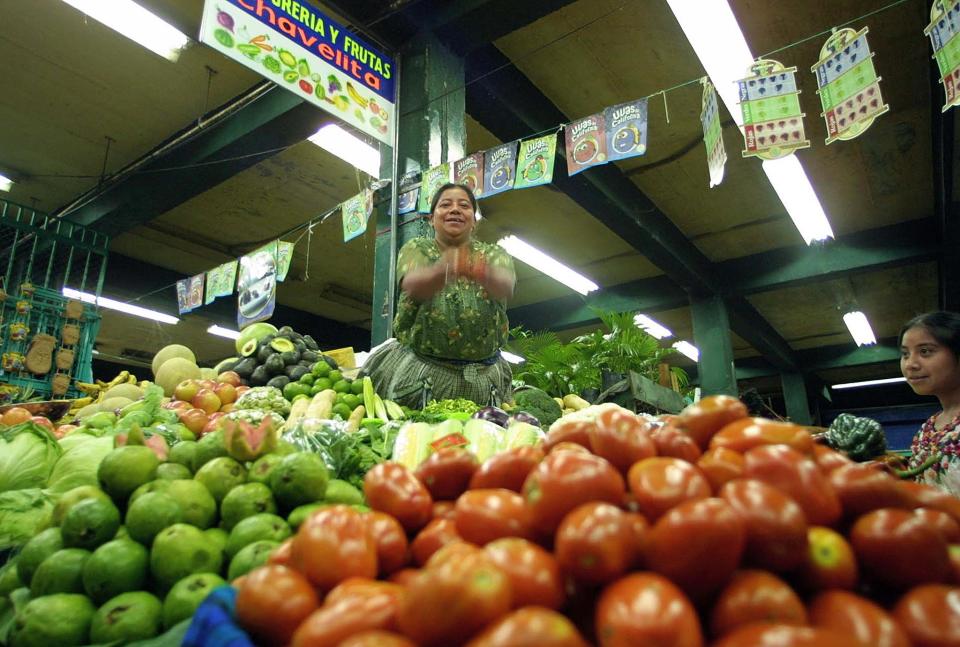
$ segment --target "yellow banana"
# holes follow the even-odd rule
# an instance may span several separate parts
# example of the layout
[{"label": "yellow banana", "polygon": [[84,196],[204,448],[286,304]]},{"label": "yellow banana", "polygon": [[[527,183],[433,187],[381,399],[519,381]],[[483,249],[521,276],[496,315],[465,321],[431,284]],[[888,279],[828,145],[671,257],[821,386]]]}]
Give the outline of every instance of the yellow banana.
[{"label": "yellow banana", "polygon": [[347,92],[351,99],[356,103],[362,108],[368,108],[369,101],[360,94],[353,86],[350,82],[347,82],[346,85]]},{"label": "yellow banana", "polygon": [[128,377],[126,381],[128,384],[132,384],[136,385],[139,381],[135,375],[131,373]]},{"label": "yellow banana", "polygon": [[70,411],[77,410],[92,403],[93,402],[93,398],[89,396],[86,397],[74,399],[71,403]]},{"label": "yellow banana", "polygon": [[99,384],[91,383],[86,383],[77,381],[76,384],[77,389],[86,394],[90,396],[95,396],[99,394],[102,389]]}]

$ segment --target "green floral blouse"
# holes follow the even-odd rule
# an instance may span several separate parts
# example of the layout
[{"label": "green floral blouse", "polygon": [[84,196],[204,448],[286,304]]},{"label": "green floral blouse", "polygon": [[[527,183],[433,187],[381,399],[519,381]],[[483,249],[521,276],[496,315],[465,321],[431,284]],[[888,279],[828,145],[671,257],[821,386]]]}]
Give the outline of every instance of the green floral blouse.
[{"label": "green floral blouse", "polygon": [[[401,290],[394,325],[394,333],[399,342],[421,354],[439,358],[462,360],[481,360],[493,356],[506,343],[509,328],[505,301],[492,299],[484,288],[476,282],[463,277],[451,281],[431,299],[418,304]],[[434,238],[418,237],[407,242],[400,250],[397,262],[398,282],[411,270],[435,264],[441,258],[441,250]],[[515,272],[512,259],[499,245],[472,241],[470,247],[472,253],[483,253],[489,265],[507,269],[513,276]]]}]

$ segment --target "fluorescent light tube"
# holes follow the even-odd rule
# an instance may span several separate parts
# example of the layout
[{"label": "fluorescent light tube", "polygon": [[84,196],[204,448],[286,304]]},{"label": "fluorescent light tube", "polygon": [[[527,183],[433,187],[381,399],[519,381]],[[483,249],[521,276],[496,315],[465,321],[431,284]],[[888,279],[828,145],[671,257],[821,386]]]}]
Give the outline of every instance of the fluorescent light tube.
[{"label": "fluorescent light tube", "polygon": [[379,178],[380,170],[380,155],[379,150],[336,124],[330,123],[320,128],[318,132],[311,136],[308,140],[375,178]]},{"label": "fluorescent light tube", "polygon": [[498,240],[498,244],[506,250],[513,257],[529,265],[557,281],[584,295],[600,288],[596,283],[515,236],[511,235]]},{"label": "fluorescent light tube", "polygon": [[830,387],[835,390],[858,388],[902,382],[906,382],[906,378],[902,377],[896,377],[894,378],[876,379],[857,382],[835,384]]},{"label": "fluorescent light tube", "polygon": [[174,62],[178,59],[180,50],[191,41],[187,36],[162,19],[132,0],[62,0],[66,3],[144,47],[169,60]]},{"label": "fluorescent light tube", "polygon": [[865,314],[860,311],[852,311],[843,315],[843,319],[851,335],[858,346],[869,345],[876,344],[876,338],[868,320]]},{"label": "fluorescent light tube", "polygon": [[652,336],[658,339],[663,339],[674,335],[671,331],[659,323],[644,314],[637,314],[634,319],[635,324]]},{"label": "fluorescent light tube", "polygon": [[9,192],[12,188],[14,181],[8,177],[0,174],[0,191]]},{"label": "fluorescent light tube", "polygon": [[508,362],[514,364],[518,364],[522,363],[526,360],[522,357],[504,350],[501,350],[500,353],[503,358]]},{"label": "fluorescent light tube", "polygon": [[62,291],[64,296],[109,309],[167,324],[175,324],[179,322],[179,318],[153,310],[101,296],[97,297],[91,294],[64,287]]},{"label": "fluorescent light tube", "polygon": [[240,337],[240,332],[214,324],[207,328],[207,332],[214,335],[234,340]]},{"label": "fluorescent light tube", "polygon": [[[741,130],[743,126],[742,112],[739,106],[740,97],[736,82],[745,76],[754,58],[727,0],[667,0],[676,18],[733,119]],[[791,155],[774,161],[764,161],[762,167],[783,205],[807,244],[833,237],[833,232],[812,186],[796,156]]]},{"label": "fluorescent light tube", "polygon": [[687,341],[679,341],[674,343],[672,347],[685,356],[694,361],[699,361],[699,349]]}]

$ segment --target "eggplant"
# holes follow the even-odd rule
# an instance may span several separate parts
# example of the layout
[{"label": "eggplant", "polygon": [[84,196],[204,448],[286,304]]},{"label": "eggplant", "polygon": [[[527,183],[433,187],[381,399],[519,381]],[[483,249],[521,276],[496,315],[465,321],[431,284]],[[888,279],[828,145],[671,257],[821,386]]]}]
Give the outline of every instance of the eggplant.
[{"label": "eggplant", "polygon": [[503,410],[494,406],[489,406],[479,410],[472,415],[472,418],[485,420],[493,423],[501,427],[506,427],[510,416]]},{"label": "eggplant", "polygon": [[520,411],[509,416],[508,422],[506,426],[510,423],[515,422],[523,422],[537,427],[541,427],[539,420],[534,416],[524,411]]}]

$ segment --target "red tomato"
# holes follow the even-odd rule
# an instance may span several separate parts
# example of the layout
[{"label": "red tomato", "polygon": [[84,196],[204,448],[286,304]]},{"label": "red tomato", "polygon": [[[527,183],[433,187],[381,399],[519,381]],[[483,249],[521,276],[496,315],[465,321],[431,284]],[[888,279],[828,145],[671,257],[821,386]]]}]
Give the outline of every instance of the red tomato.
[{"label": "red tomato", "polygon": [[812,525],[807,532],[808,548],[805,552],[803,561],[800,568],[800,580],[806,588],[814,591],[832,589],[854,589],[858,581],[858,566],[851,546],[843,536],[830,528]]},{"label": "red tomato", "polygon": [[569,442],[577,444],[589,449],[590,447],[589,431],[595,424],[595,420],[571,416],[559,419],[550,427],[543,444],[544,452],[550,453],[558,443]]},{"label": "red tomato", "polygon": [[907,634],[915,647],[960,647],[960,588],[933,584],[927,584],[912,589],[899,600],[893,610],[893,615]]},{"label": "red tomato", "polygon": [[410,583],[400,606],[399,621],[402,632],[423,647],[444,647],[463,643],[487,625],[507,613],[511,609],[512,598],[509,578],[482,552],[465,554],[425,570]]},{"label": "red tomato", "polygon": [[629,512],[625,513],[630,524],[633,539],[635,560],[635,567],[643,566],[646,549],[646,543],[650,525],[644,516],[638,513]]},{"label": "red tomato", "polygon": [[942,582],[949,578],[950,566],[947,543],[939,531],[909,511],[892,508],[884,508],[869,513],[859,518],[850,531],[851,544],[865,575],[879,584],[898,589],[904,589],[922,584]]},{"label": "red tomato", "polygon": [[409,568],[405,568],[391,574],[388,579],[389,582],[397,584],[404,587],[408,586],[413,580],[421,572],[420,569]]},{"label": "red tomato", "polygon": [[639,460],[656,455],[656,448],[649,434],[648,427],[645,421],[629,410],[611,407],[602,412],[588,432],[590,447],[593,453],[606,459],[623,474],[626,474],[632,464]]},{"label": "red tomato", "polygon": [[668,424],[656,430],[651,434],[656,448],[657,455],[664,457],[673,457],[695,464],[703,452],[694,439],[675,426]]},{"label": "red tomato", "polygon": [[827,475],[836,468],[854,463],[845,455],[819,443],[815,443],[813,449],[813,457],[819,469]]},{"label": "red tomato", "polygon": [[711,489],[706,477],[695,465],[677,458],[663,457],[654,457],[638,462],[629,470],[628,477],[629,485],[639,511],[648,519],[654,521],[668,510],[685,501],[707,498],[711,496]]},{"label": "red tomato", "polygon": [[842,504],[844,515],[849,519],[854,519],[873,510],[881,508],[897,508],[912,509],[916,507],[916,500],[899,487],[896,477],[861,463],[852,463],[832,470],[828,477]]},{"label": "red tomato", "polygon": [[518,492],[522,491],[523,484],[529,474],[544,458],[544,452],[540,447],[524,446],[497,453],[484,462],[474,473],[469,485],[469,489],[482,489],[503,488]]},{"label": "red tomato", "polygon": [[862,647],[910,647],[910,642],[903,630],[883,608],[868,599],[846,591],[834,590],[821,593],[810,602],[809,613],[811,624],[818,627],[829,629],[852,636]]},{"label": "red tomato", "polygon": [[450,561],[456,561],[467,557],[479,555],[483,553],[482,549],[474,544],[465,541],[461,539],[449,543],[443,546],[434,553],[427,561],[423,568],[435,569]]},{"label": "red tomato", "polygon": [[323,600],[323,604],[327,606],[354,598],[362,598],[382,594],[386,594],[399,598],[403,591],[402,587],[396,583],[359,577],[352,577],[345,580],[332,589]]},{"label": "red tomato", "polygon": [[[385,590],[376,591],[371,589],[361,595],[355,594],[336,602],[329,602],[309,616],[298,628],[293,636],[292,647],[336,647],[340,642],[361,631],[377,629],[388,630],[396,630],[400,597],[398,593]],[[398,585],[390,585],[399,589]]]},{"label": "red tomato", "polygon": [[56,430],[53,424],[47,417],[38,415],[30,418],[32,422],[48,430],[51,434]]},{"label": "red tomato", "polygon": [[706,451],[697,461],[697,465],[708,480],[714,492],[718,492],[724,484],[743,475],[744,459],[741,453],[722,447],[717,447]]},{"label": "red tomato", "polygon": [[800,453],[786,446],[780,445],[766,445],[752,449],[745,453],[744,477],[760,480],[778,488],[795,500],[803,510],[809,523],[819,525],[829,526],[839,521],[842,512],[839,498],[827,478],[819,469],[814,462]]},{"label": "red tomato", "polygon": [[938,530],[949,544],[960,543],[960,525],[948,514],[942,511],[929,508],[918,508],[912,511],[917,516],[924,520],[925,522]]},{"label": "red tomato", "polygon": [[814,442],[810,433],[804,428],[796,424],[776,421],[763,418],[742,418],[727,425],[714,435],[710,442],[710,448],[723,447],[744,453],[755,447],[769,445],[786,445],[799,452],[807,455],[812,454]]},{"label": "red tomato", "polygon": [[364,494],[369,506],[373,509],[392,515],[398,520],[407,532],[414,532],[427,524],[432,514],[432,498],[427,490],[411,471],[401,464],[386,461],[375,466],[364,477]]},{"label": "red tomato", "polygon": [[702,631],[696,611],[690,601],[670,580],[653,573],[634,573],[618,580],[604,590],[596,606],[595,621],[598,644],[602,647],[636,647],[642,645],[668,645],[672,647],[700,647],[704,644]]},{"label": "red tomato", "polygon": [[727,395],[711,395],[702,398],[696,403],[687,406],[679,415],[677,420],[678,426],[684,428],[702,450],[706,450],[713,435],[728,424],[748,415],[747,407],[738,398]]},{"label": "red tomato", "polygon": [[534,543],[520,538],[502,538],[489,543],[484,547],[484,551],[491,561],[503,571],[510,580],[513,594],[513,608],[535,606],[559,609],[563,604],[565,599],[564,584],[559,565],[553,555]]},{"label": "red tomato", "polygon": [[328,591],[345,579],[355,576],[373,578],[377,576],[377,546],[367,520],[357,511],[347,506],[337,505],[318,510],[309,516],[300,527],[294,539],[291,552],[291,564],[303,573],[320,591]]},{"label": "red tomato", "polygon": [[339,643],[337,647],[417,647],[414,643],[407,638],[399,634],[393,632],[378,630],[371,630],[369,631],[363,631],[354,635]]},{"label": "red tomato", "polygon": [[902,489],[906,490],[908,494],[912,496],[919,506],[940,510],[948,514],[960,524],[960,499],[934,486],[919,483],[912,481],[900,481],[899,484]]},{"label": "red tomato", "polygon": [[746,531],[745,559],[760,568],[780,572],[789,571],[803,563],[807,548],[807,524],[805,515],[798,504],[778,489],[761,481],[750,479],[736,479],[723,486],[718,496],[728,502],[743,520]]},{"label": "red tomato", "polygon": [[305,577],[295,570],[279,565],[266,565],[249,572],[236,594],[236,615],[243,628],[255,638],[259,644],[282,646],[288,643],[301,622],[318,607],[319,601],[316,593]]},{"label": "red tomato", "polygon": [[651,569],[668,577],[689,595],[698,600],[718,590],[730,577],[739,565],[746,539],[745,525],[731,505],[722,499],[712,498],[683,503],[670,510],[653,525],[647,537],[646,563]]},{"label": "red tomato", "polygon": [[455,521],[457,533],[466,541],[480,545],[504,537],[534,538],[531,511],[520,494],[507,489],[480,489],[467,491],[457,499],[455,506]]},{"label": "red tomato", "polygon": [[293,542],[296,537],[290,537],[284,541],[281,545],[271,552],[267,561],[268,564],[289,565],[292,549]]},{"label": "red tomato", "polygon": [[566,514],[581,503],[601,501],[618,505],[623,502],[625,487],[623,478],[609,462],[595,455],[576,452],[563,451],[550,453],[531,473],[523,485],[523,495],[531,513],[534,527],[543,533],[552,535]]},{"label": "red tomato", "polygon": [[609,582],[624,574],[636,560],[636,541],[632,519],[618,507],[605,503],[587,503],[579,506],[565,516],[557,531],[554,550],[558,563],[565,573],[587,583],[600,584]]},{"label": "red tomato", "polygon": [[588,647],[586,643],[574,625],[564,616],[549,609],[534,607],[526,607],[513,612],[497,621],[468,643],[466,647]]},{"label": "red tomato", "polygon": [[711,647],[851,647],[849,636],[827,629],[808,627],[799,627],[791,625],[764,623],[754,623],[743,627],[727,635],[722,639],[714,643]]},{"label": "red tomato", "polygon": [[375,542],[379,575],[386,576],[407,565],[410,560],[410,553],[408,540],[403,528],[397,520],[391,516],[381,512],[371,511],[365,515]]},{"label": "red tomato", "polygon": [[729,584],[722,590],[712,608],[710,619],[710,631],[714,638],[719,638],[744,625],[755,622],[770,622],[782,624],[803,626],[807,624],[807,614],[803,603],[794,590],[785,582],[769,572],[760,570],[749,570],[735,573]]},{"label": "red tomato", "polygon": [[422,530],[416,536],[411,545],[411,551],[416,564],[423,566],[436,551],[449,543],[462,540],[456,529],[456,521],[449,519],[434,519]]},{"label": "red tomato", "polygon": [[455,512],[455,503],[452,501],[437,501],[433,503],[432,512],[432,520],[441,519],[448,519],[453,520]]},{"label": "red tomato", "polygon": [[445,447],[433,453],[417,467],[415,474],[424,485],[430,493],[434,500],[454,500],[466,490],[474,473],[479,466],[476,456],[470,452],[457,447]]}]

